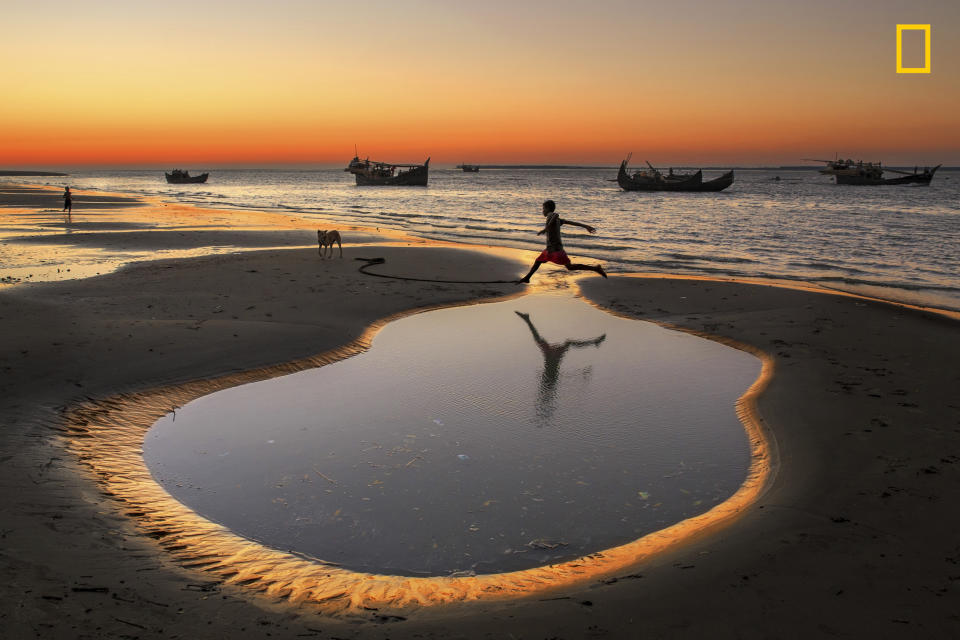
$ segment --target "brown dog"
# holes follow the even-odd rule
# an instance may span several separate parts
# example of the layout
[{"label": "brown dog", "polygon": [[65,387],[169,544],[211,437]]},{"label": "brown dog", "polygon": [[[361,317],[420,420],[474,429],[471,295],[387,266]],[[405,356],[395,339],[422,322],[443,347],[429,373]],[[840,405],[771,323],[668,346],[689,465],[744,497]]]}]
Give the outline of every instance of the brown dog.
[{"label": "brown dog", "polygon": [[331,258],[332,256],[334,241],[340,250],[340,257],[343,257],[341,237],[337,230],[327,230],[329,231],[318,230],[318,250],[321,257],[324,257],[324,248],[327,247]]}]

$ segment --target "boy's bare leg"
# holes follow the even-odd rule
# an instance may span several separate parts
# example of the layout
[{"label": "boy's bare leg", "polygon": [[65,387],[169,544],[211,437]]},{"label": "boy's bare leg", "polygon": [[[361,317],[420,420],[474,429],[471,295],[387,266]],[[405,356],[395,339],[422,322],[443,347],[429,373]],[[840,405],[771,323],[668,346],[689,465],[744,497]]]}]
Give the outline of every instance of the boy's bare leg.
[{"label": "boy's bare leg", "polygon": [[606,273],[601,265],[589,265],[575,264],[571,263],[566,265],[567,270],[590,270],[595,272],[602,276],[602,277],[607,278]]},{"label": "boy's bare leg", "polygon": [[516,284],[523,283],[529,283],[531,276],[538,270],[542,263],[539,261],[535,261],[527,275],[523,278],[517,281]]}]

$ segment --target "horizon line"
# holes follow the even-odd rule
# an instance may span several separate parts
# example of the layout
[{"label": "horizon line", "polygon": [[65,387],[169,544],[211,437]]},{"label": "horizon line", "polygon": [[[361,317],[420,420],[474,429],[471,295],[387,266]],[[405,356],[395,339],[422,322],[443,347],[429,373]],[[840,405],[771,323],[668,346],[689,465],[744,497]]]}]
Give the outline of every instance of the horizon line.
[{"label": "horizon line", "polygon": [[[0,166],[0,176],[9,177],[63,173],[97,171],[163,171],[170,170],[169,165],[150,164],[110,165],[45,165],[22,167]],[[238,171],[261,170],[289,171],[342,170],[345,165],[326,163],[267,163],[259,164],[245,163],[205,166],[198,162],[190,171]],[[737,164],[672,164],[666,163],[657,168],[668,167],[679,169],[738,170],[818,170],[823,168],[824,164],[797,165],[751,164],[747,163]],[[556,164],[534,163],[512,163],[510,164],[472,164],[482,169],[604,169],[617,170],[620,165],[596,164]],[[435,170],[460,170],[460,165],[432,166]],[[884,165],[893,168],[908,168],[922,165],[916,164],[909,165],[895,163]],[[941,164],[940,168],[946,170],[960,169],[960,165],[949,165]]]}]

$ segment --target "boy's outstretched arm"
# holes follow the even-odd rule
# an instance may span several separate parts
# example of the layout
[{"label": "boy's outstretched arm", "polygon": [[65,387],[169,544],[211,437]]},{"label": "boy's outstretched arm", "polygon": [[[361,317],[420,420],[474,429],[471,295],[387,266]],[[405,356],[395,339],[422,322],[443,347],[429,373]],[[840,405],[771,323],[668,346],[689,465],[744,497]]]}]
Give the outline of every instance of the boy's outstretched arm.
[{"label": "boy's outstretched arm", "polygon": [[574,221],[565,219],[561,219],[561,224],[566,224],[575,226],[583,228],[590,233],[595,233],[596,229],[592,226]]},{"label": "boy's outstretched arm", "polygon": [[548,345],[548,343],[542,338],[530,319],[529,314],[517,311],[515,312],[518,316],[525,321],[533,336],[538,345]]}]

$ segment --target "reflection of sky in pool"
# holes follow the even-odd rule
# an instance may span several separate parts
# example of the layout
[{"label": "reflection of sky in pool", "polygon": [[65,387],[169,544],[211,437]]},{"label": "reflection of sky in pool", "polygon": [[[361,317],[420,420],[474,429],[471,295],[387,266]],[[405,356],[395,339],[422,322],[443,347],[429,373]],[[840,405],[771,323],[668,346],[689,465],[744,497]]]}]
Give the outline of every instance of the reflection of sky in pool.
[{"label": "reflection of sky in pool", "polygon": [[159,421],[147,434],[143,454],[152,473],[171,494],[207,518],[265,544],[364,571],[438,576],[468,570],[484,573],[528,568],[613,547],[705,511],[733,494],[745,478],[750,459],[746,435],[735,414],[734,403],[759,375],[761,362],[750,355],[701,338],[606,314],[572,297],[539,294],[505,302],[441,310],[404,318],[385,326],[368,352],[321,368],[221,391],[194,401]]}]

